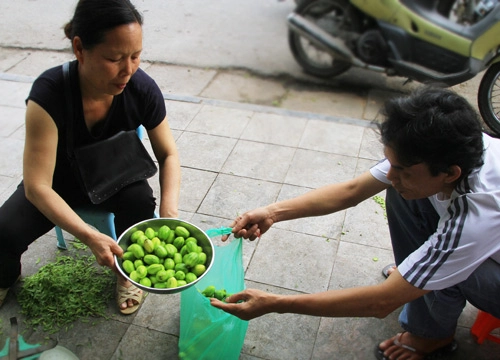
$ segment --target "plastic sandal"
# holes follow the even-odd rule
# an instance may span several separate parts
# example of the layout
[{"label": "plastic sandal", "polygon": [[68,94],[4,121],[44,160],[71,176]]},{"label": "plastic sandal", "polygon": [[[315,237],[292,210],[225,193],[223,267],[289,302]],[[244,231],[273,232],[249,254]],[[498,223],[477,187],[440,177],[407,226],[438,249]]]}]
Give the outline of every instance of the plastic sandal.
[{"label": "plastic sandal", "polygon": [[[142,304],[144,297],[144,292],[135,286],[131,284],[128,288],[121,285],[117,284],[117,304],[121,313],[127,315],[129,315],[137,311]],[[126,309],[121,308],[121,304],[131,299],[137,301],[137,304],[131,307],[124,308]]]}]

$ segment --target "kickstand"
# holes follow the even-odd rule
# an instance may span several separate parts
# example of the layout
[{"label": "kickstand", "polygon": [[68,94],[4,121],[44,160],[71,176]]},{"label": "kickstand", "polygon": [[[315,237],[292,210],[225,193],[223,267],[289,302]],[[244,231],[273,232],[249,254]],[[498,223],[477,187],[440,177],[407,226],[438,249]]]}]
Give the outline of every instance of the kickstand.
[{"label": "kickstand", "polygon": [[38,359],[40,353],[46,350],[52,349],[57,345],[57,341],[51,339],[48,344],[44,345],[36,344],[27,344],[21,335],[18,335],[18,325],[16,317],[10,318],[11,330],[10,338],[7,341],[4,347],[0,353],[0,360],[31,360]]}]

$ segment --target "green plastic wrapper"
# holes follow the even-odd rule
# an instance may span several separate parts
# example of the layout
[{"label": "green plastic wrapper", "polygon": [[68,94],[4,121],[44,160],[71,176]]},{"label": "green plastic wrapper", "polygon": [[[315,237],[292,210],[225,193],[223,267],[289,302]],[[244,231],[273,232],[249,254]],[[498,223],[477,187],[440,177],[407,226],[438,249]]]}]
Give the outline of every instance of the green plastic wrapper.
[{"label": "green plastic wrapper", "polygon": [[209,285],[213,285],[218,289],[223,289],[232,294],[241,291],[245,288],[242,255],[242,239],[236,239],[224,246],[215,246],[214,263],[208,273],[196,284],[181,293],[180,316],[179,358],[185,360],[220,359],[230,360],[239,358],[249,323],[210,305],[210,300],[200,293]]}]

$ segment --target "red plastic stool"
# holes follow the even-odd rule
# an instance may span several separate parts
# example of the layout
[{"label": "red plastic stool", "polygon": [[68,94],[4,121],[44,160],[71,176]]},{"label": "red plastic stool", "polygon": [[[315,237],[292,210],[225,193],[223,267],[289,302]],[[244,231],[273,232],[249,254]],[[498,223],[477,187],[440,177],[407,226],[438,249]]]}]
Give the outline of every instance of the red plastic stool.
[{"label": "red plastic stool", "polygon": [[500,320],[492,315],[483,311],[479,310],[475,322],[471,328],[471,333],[476,339],[477,343],[482,344],[486,338],[487,339],[495,342],[500,343],[500,336],[494,335],[490,333],[496,328],[500,328]]}]

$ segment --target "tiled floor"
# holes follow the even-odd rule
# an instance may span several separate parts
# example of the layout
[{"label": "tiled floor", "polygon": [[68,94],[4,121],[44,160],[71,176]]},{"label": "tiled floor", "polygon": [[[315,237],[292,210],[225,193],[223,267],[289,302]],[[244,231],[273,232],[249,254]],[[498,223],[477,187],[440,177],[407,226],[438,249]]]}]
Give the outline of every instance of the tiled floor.
[{"label": "tiled floor", "polygon": [[[366,170],[382,155],[375,132],[367,121],[273,108],[199,98],[192,102],[166,100],[170,121],[181,157],[182,181],[180,204],[180,217],[205,229],[229,225],[233,218],[244,211],[282,199],[289,198],[326,184],[349,179]],[[383,208],[374,200],[368,200],[358,206],[329,216],[278,223],[257,242],[244,241],[245,285],[282,294],[309,293],[382,282],[381,268],[393,260]],[[372,359],[375,345],[380,341],[399,332],[396,313],[382,320],[367,318],[321,318],[290,314],[270,314],[250,322],[240,359]],[[91,323],[75,322],[74,326],[51,336],[83,359],[177,359],[180,295],[162,295],[150,294],[137,314],[129,317],[118,315],[114,301],[109,304],[109,319]],[[21,178],[24,130],[24,100],[31,85],[18,77],[14,81],[0,80],[0,203],[7,198]],[[489,342],[477,346],[469,332],[477,311],[469,305],[461,318],[457,334],[461,349],[449,359],[500,359],[500,345]],[[55,235],[52,231],[35,242],[23,257],[23,276],[29,276],[57,256]],[[23,316],[16,301],[17,285],[0,311],[0,347],[9,336],[9,317],[17,316],[27,343],[42,342],[48,335],[40,331],[31,332],[22,326]],[[152,178],[151,183],[158,194],[157,178]],[[215,245],[222,246],[218,238]]]}]

